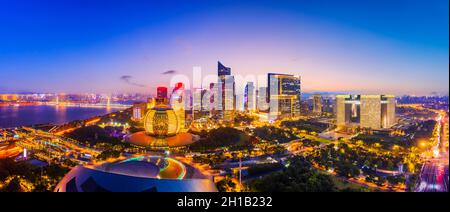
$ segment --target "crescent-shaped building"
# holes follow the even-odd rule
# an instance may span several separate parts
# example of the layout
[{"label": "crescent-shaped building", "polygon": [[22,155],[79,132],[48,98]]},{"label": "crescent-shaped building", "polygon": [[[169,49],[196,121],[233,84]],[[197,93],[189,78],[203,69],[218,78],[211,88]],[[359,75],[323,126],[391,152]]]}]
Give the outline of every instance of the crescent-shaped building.
[{"label": "crescent-shaped building", "polygon": [[58,184],[55,189],[55,192],[217,192],[217,189],[211,177],[204,176],[196,169],[170,157],[158,156],[142,156],[110,163],[106,163],[95,166],[78,166],[72,169]]}]

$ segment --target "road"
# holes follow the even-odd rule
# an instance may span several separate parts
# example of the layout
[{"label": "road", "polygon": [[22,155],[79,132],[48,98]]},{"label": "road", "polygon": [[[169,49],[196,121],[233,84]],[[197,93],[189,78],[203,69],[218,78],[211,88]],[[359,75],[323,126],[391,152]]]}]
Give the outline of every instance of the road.
[{"label": "road", "polygon": [[448,153],[447,158],[446,164],[440,159],[430,161],[425,164],[422,171],[420,178],[420,182],[416,188],[416,192],[448,192],[449,187],[448,181],[449,181],[448,158]]},{"label": "road", "polygon": [[47,160],[53,160],[56,156],[57,158],[64,157],[69,157],[72,155],[87,154],[93,156],[100,154],[100,151],[89,147],[84,146],[80,144],[76,141],[66,137],[60,136],[34,129],[30,128],[23,127],[21,132],[15,132],[19,135],[21,139],[16,142],[16,146],[17,145],[32,151],[39,150],[40,152],[36,153],[35,156],[39,156],[41,160],[42,159]]},{"label": "road", "polygon": [[434,158],[428,160],[424,165],[422,169],[419,182],[416,187],[415,192],[449,192],[449,183],[448,185],[449,178],[449,155],[448,148],[445,144],[448,140],[448,128],[442,126],[447,126],[448,118],[444,119],[441,116],[438,120],[438,125],[442,130],[438,132],[437,141],[437,145],[434,151],[439,152],[439,154],[436,154]]}]

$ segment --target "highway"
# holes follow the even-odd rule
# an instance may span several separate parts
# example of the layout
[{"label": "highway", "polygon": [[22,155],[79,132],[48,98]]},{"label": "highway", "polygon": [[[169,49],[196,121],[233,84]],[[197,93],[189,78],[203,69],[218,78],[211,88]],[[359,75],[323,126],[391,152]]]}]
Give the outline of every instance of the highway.
[{"label": "highway", "polygon": [[94,156],[98,155],[101,151],[78,144],[79,142],[66,137],[56,135],[42,131],[30,128],[24,127],[22,132],[15,132],[22,138],[15,144],[20,147],[25,148],[32,151],[37,150],[41,150],[36,153],[41,159],[50,161],[57,157],[59,158],[64,156],[68,157],[72,154],[78,155],[82,153]]},{"label": "highway", "polygon": [[449,178],[449,163],[448,140],[448,116],[445,120],[442,115],[438,120],[438,125],[441,130],[437,136],[437,145],[434,150],[435,153],[433,158],[429,159],[424,165],[421,172],[420,176],[420,180],[416,187],[415,192],[449,192],[449,183],[448,185]]},{"label": "highway", "polygon": [[424,166],[420,177],[420,181],[416,189],[416,192],[448,192],[449,186],[448,181],[449,181],[448,158],[448,153],[446,162],[442,161],[443,159],[434,160],[427,162]]}]

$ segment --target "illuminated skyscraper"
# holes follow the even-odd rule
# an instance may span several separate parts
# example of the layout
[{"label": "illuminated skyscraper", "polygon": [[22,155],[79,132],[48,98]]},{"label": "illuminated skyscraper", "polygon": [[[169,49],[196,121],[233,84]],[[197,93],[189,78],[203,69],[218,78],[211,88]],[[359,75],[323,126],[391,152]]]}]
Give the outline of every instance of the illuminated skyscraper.
[{"label": "illuminated skyscraper", "polygon": [[220,110],[224,121],[229,122],[233,120],[234,113],[236,108],[235,107],[236,103],[235,90],[235,81],[234,76],[231,76],[231,68],[225,66],[219,62],[218,63],[218,80],[219,92],[222,97],[219,110]]},{"label": "illuminated skyscraper", "polygon": [[316,114],[321,114],[323,110],[322,97],[320,94],[317,94],[313,95],[313,113]]},{"label": "illuminated skyscraper", "polygon": [[396,121],[395,114],[395,97],[390,95],[338,95],[336,98],[336,121],[338,126],[358,126],[364,128],[378,129],[383,128],[389,128],[394,125]]},{"label": "illuminated skyscraper", "polygon": [[210,111],[210,105],[211,107],[210,98],[210,91],[206,89],[202,89],[201,94],[202,100],[201,102],[201,106],[202,112],[206,112],[205,113]]},{"label": "illuminated skyscraper", "polygon": [[261,87],[258,89],[257,96],[257,108],[258,112],[263,113],[268,113],[269,111],[268,96],[267,87]]},{"label": "illuminated skyscraper", "polygon": [[210,99],[210,92],[206,89],[204,89],[198,88],[193,90],[193,110],[192,108],[193,119],[196,120],[206,117],[211,114],[210,113],[210,104],[211,106]]},{"label": "illuminated skyscraper", "polygon": [[360,102],[360,126],[364,128],[369,128],[376,129],[381,128],[381,101],[380,96],[374,95],[361,95]]},{"label": "illuminated skyscraper", "polygon": [[193,106],[193,97],[192,90],[185,90],[185,110],[187,111],[191,111]]},{"label": "illuminated skyscraper", "polygon": [[184,93],[185,93],[185,126],[190,126],[193,120],[193,90],[187,89],[186,89]]},{"label": "illuminated skyscraper", "polygon": [[328,113],[333,113],[334,111],[334,103],[333,99],[329,97],[326,97],[322,99],[322,111]]},{"label": "illuminated skyscraper", "polygon": [[154,98],[148,98],[147,101],[147,109],[151,109],[156,106],[156,99]]},{"label": "illuminated skyscraper", "polygon": [[196,88],[194,89],[193,90],[192,98],[193,100],[193,105],[192,109],[193,117],[194,120],[200,118],[201,118],[202,106],[202,89],[200,88]]},{"label": "illuminated skyscraper", "polygon": [[156,101],[156,105],[167,105],[168,103],[168,89],[167,87],[161,86],[162,87],[157,87],[157,94]]},{"label": "illuminated skyscraper", "polygon": [[167,98],[168,96],[168,88],[166,87],[161,86],[163,87],[158,87],[157,90],[157,98]]},{"label": "illuminated skyscraper", "polygon": [[235,109],[236,111],[236,104],[235,85],[235,81],[234,76],[226,76],[225,79],[223,105],[224,105],[223,116],[224,121],[229,122],[233,120]]},{"label": "illuminated skyscraper", "polygon": [[186,126],[185,123],[185,100],[186,98],[184,88],[184,84],[182,83],[177,83],[175,86],[171,95],[170,102],[171,106],[178,118],[179,130],[184,130]]},{"label": "illuminated skyscraper", "polygon": [[244,101],[244,107],[245,111],[249,111],[251,112],[255,111],[256,107],[255,96],[255,87],[253,82],[248,82],[245,88]]},{"label": "illuminated skyscraper", "polygon": [[388,128],[396,124],[396,103],[395,96],[390,95],[386,95],[382,97],[383,102],[385,102],[385,104],[382,104],[382,108],[381,113],[382,117],[381,119],[383,128]]},{"label": "illuminated skyscraper", "polygon": [[209,94],[210,92],[209,100],[210,108],[209,106],[210,114],[210,115],[214,115],[218,114],[221,110],[222,95],[220,95],[220,91],[219,87],[222,88],[219,85],[219,83],[210,83]]},{"label": "illuminated skyscraper", "polygon": [[350,121],[347,115],[348,115],[347,111],[346,100],[350,98],[350,95],[340,95],[336,96],[336,124],[339,126],[344,126],[349,123],[350,123]]},{"label": "illuminated skyscraper", "polygon": [[224,66],[219,60],[218,63],[218,74],[219,78],[221,76],[226,76],[231,75],[231,68]]},{"label": "illuminated skyscraper", "polygon": [[245,99],[243,94],[236,94],[236,103],[235,110],[238,111],[245,111]]},{"label": "illuminated skyscraper", "polygon": [[134,103],[133,106],[133,111],[132,120],[138,122],[144,121],[143,120],[143,119],[148,109],[147,107],[147,103],[145,102],[143,103]]},{"label": "illuminated skyscraper", "polygon": [[301,84],[300,76],[297,76],[285,74],[281,74],[269,73],[268,76],[269,108],[269,120],[273,120],[286,117],[295,117],[300,115]]}]

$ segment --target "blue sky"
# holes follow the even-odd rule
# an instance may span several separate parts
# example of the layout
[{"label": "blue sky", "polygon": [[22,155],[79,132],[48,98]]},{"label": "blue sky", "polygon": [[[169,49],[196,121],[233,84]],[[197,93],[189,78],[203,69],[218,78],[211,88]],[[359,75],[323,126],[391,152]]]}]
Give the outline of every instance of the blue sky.
[{"label": "blue sky", "polygon": [[[156,86],[168,84],[172,76],[161,74],[168,70],[175,70],[177,74],[192,75],[192,66],[201,66],[204,74],[215,74],[217,59],[232,68],[233,74],[248,75],[261,75],[270,72],[278,72],[302,75],[304,91],[320,91],[410,94],[448,93],[449,81],[449,16],[447,0],[414,1],[389,1],[385,0],[349,1],[300,0],[296,1],[238,0],[192,1],[104,1],[80,0],[50,1],[0,0],[0,92],[25,91],[52,92],[151,92]],[[120,79],[127,75],[130,83]]]}]

